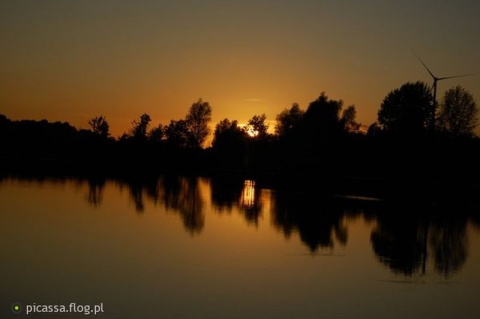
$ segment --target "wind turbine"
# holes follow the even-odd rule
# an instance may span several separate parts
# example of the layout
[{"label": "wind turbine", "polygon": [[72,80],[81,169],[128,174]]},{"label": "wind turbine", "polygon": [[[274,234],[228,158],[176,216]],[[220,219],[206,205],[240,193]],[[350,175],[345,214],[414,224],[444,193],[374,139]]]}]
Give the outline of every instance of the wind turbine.
[{"label": "wind turbine", "polygon": [[416,56],[431,76],[433,79],[433,87],[432,85],[433,91],[433,99],[432,106],[433,104],[432,113],[432,118],[431,125],[433,129],[433,127],[435,120],[436,104],[437,106],[436,100],[437,86],[437,82],[443,80],[464,77],[473,75],[473,74],[453,75],[455,76],[439,77],[435,76],[427,66],[421,59],[414,51],[415,56]]}]

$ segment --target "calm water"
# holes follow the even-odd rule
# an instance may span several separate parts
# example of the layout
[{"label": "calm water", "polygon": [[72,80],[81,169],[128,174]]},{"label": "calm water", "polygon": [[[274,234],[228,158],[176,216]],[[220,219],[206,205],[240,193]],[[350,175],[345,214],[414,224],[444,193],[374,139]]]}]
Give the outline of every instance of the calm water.
[{"label": "calm water", "polygon": [[480,318],[480,224],[477,211],[464,208],[416,206],[412,203],[393,203],[299,193],[281,192],[262,188],[253,181],[243,180],[169,177],[151,181],[75,180],[26,180],[4,179],[0,182],[0,243],[1,257],[0,294],[2,318],[86,318],[78,314],[44,314],[40,313],[11,315],[11,304],[19,301],[22,305],[103,304],[104,312],[92,317],[103,318],[443,318]]}]

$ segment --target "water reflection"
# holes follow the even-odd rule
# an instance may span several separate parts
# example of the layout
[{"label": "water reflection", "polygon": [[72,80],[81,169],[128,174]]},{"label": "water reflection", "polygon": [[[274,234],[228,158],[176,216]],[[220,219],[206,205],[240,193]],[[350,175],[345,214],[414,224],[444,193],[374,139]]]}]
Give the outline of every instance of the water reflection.
[{"label": "water reflection", "polygon": [[145,209],[144,196],[144,188],[145,188],[144,184],[140,181],[136,179],[132,179],[128,181],[129,191],[132,200],[134,204],[135,208],[138,213],[143,213]]},{"label": "water reflection", "polygon": [[272,195],[272,220],[274,227],[282,231],[285,237],[289,238],[294,232],[298,232],[301,240],[306,244],[312,253],[317,251],[320,248],[333,248],[337,242],[341,246],[347,245],[348,240],[348,232],[344,222],[344,217],[353,213],[343,209],[343,207],[335,204],[335,202],[328,198],[308,196],[291,193],[276,193]]},{"label": "water reflection", "polygon": [[467,219],[455,220],[451,220],[451,218],[446,218],[432,224],[428,238],[430,248],[434,261],[435,269],[446,277],[461,269],[466,262],[468,251],[468,240],[466,232],[467,226]]},{"label": "water reflection", "polygon": [[[210,179],[172,175],[165,175],[158,178],[141,179],[132,177],[112,180],[104,178],[88,178],[84,180],[77,180],[80,184],[84,182],[87,187],[84,194],[86,202],[97,208],[103,204],[106,185],[116,185],[120,191],[125,190],[137,213],[145,213],[148,206],[162,206],[167,213],[178,214],[186,231],[193,235],[200,235],[205,227],[205,219],[206,209],[217,214],[240,214],[248,225],[258,226],[263,219],[259,218],[264,214],[268,214],[272,226],[286,238],[299,238],[309,252],[314,254],[321,250],[333,252],[336,247],[345,247],[349,242],[349,221],[359,217],[371,223],[370,244],[377,260],[394,273],[405,276],[424,275],[431,271],[447,278],[460,271],[464,266],[469,256],[469,242],[466,228],[470,224],[480,228],[480,218],[476,211],[461,207],[445,207],[413,204],[404,204],[356,200],[315,194],[263,190],[258,182],[247,179],[224,177]],[[30,177],[26,181],[35,181],[41,185],[47,181],[44,177],[37,179]],[[56,181],[65,182],[61,178]]]},{"label": "water reflection", "polygon": [[251,180],[246,180],[236,177],[219,177],[211,180],[211,199],[213,205],[219,213],[230,212],[234,209],[238,210],[243,216],[247,223],[257,226],[262,212],[261,189],[257,186],[255,181]]},{"label": "water reflection", "polygon": [[198,234],[203,230],[205,222],[205,218],[203,210],[204,203],[200,189],[200,179],[191,177],[185,177],[174,175],[166,175],[151,181],[145,185],[147,198],[153,201],[153,203],[163,205],[167,211],[175,212],[179,214],[187,231],[192,234]]},{"label": "water reflection", "polygon": [[408,211],[402,211],[398,207],[385,210],[383,214],[379,214],[377,218],[377,226],[371,234],[372,247],[379,260],[394,272],[410,276],[417,274],[426,274],[429,261],[433,264],[435,271],[445,277],[450,276],[461,269],[465,263],[468,256],[468,248],[467,227],[470,216],[457,208],[423,207],[402,208]]},{"label": "water reflection", "polygon": [[99,207],[101,204],[103,200],[103,193],[105,185],[105,179],[103,178],[91,178],[87,180],[88,186],[88,190],[87,201],[92,205],[95,207]]},{"label": "water reflection", "polygon": [[245,179],[240,200],[240,210],[243,214],[244,217],[247,222],[258,226],[259,220],[260,215],[261,217],[262,205],[260,199],[260,189],[257,187],[255,187],[255,181]]},{"label": "water reflection", "polygon": [[373,231],[371,235],[371,240],[373,249],[379,260],[386,265],[393,271],[397,273],[402,273],[406,275],[412,275],[425,265],[426,253],[426,225],[416,218],[406,218],[401,215],[396,216],[387,214],[388,212],[378,217],[377,221],[378,225]]},{"label": "water reflection", "polygon": [[238,201],[241,196],[244,185],[244,180],[240,178],[219,176],[210,180],[211,192],[211,197],[212,203],[216,211],[220,213],[226,212],[231,213],[234,207],[238,207]]},{"label": "water reflection", "polygon": [[[143,213],[146,208],[146,202],[152,202],[155,206],[162,205],[169,212],[173,212],[179,214],[187,231],[192,234],[198,234],[202,232],[205,223],[204,208],[204,200],[201,189],[201,180],[197,178],[172,175],[166,175],[159,178],[144,179],[132,178],[127,178],[115,181],[120,190],[127,188],[131,200],[137,213]],[[103,196],[103,188],[105,184],[105,180],[100,180],[88,179],[88,187],[87,202],[93,206],[97,207],[101,205]]]},{"label": "water reflection", "polygon": [[167,210],[172,210],[179,213],[186,229],[192,234],[199,233],[203,230],[205,222],[205,218],[203,210],[204,204],[199,184],[200,180],[195,178],[175,177],[170,176],[159,180],[160,184],[157,186],[164,186],[157,189],[163,190],[163,201]]}]

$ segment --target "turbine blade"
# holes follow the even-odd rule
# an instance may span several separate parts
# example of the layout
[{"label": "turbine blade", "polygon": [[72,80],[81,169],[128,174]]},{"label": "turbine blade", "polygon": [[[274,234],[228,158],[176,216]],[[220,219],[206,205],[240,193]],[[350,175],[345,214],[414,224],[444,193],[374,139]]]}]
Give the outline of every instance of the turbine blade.
[{"label": "turbine blade", "polygon": [[472,73],[471,74],[467,74],[459,75],[444,77],[438,78],[438,80],[442,80],[456,78],[471,76],[476,75]]},{"label": "turbine blade", "polygon": [[422,64],[428,72],[432,77],[432,78],[437,79],[435,76],[426,65],[416,53],[413,49],[412,50],[414,54]]}]

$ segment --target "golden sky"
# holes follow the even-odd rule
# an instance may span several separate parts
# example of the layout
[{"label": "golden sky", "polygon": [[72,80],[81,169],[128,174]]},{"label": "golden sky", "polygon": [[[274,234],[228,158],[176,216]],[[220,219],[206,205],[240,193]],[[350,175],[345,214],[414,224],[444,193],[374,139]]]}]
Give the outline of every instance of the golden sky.
[{"label": "golden sky", "polygon": [[[153,125],[184,117],[191,104],[200,98],[209,102],[213,110],[213,124],[224,118],[245,122],[254,115],[265,113],[268,120],[274,121],[276,115],[296,101],[304,109],[324,91],[330,98],[344,100],[345,106],[353,104],[357,107],[357,121],[367,125],[375,121],[379,106],[386,94],[406,82],[421,80],[431,84],[432,80],[413,53],[413,48],[436,76],[447,76],[480,71],[480,3],[476,1],[441,1],[427,0],[417,3],[373,0],[369,1],[286,0],[266,1],[191,0],[161,1],[105,0],[97,1],[49,0],[1,0],[0,5],[0,113],[12,119],[42,119],[67,121],[78,128],[88,128],[88,119],[104,114],[110,124],[112,134],[116,137],[129,129],[133,120],[146,112],[153,118]],[[480,75],[442,81],[438,85],[438,101],[446,89],[459,84],[466,87],[480,103]]]}]

